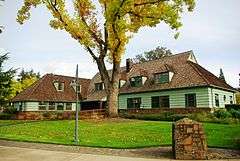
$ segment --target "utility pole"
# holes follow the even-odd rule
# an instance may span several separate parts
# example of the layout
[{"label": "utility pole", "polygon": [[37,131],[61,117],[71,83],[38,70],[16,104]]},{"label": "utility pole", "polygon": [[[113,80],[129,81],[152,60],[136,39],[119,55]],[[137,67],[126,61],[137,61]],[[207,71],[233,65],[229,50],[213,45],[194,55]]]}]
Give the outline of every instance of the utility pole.
[{"label": "utility pole", "polygon": [[75,87],[76,91],[76,108],[75,123],[75,143],[78,144],[79,143],[78,134],[78,115],[79,107],[78,109],[79,105],[79,101],[78,86],[79,86],[78,81],[78,65],[77,63],[76,72],[76,78],[75,82],[76,88]]}]

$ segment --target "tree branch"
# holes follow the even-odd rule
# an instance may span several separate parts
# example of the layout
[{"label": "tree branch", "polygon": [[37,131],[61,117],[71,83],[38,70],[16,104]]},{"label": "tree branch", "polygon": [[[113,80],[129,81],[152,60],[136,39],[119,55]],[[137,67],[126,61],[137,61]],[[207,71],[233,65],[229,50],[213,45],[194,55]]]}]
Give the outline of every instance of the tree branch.
[{"label": "tree branch", "polygon": [[[59,16],[59,20],[63,23],[65,27],[69,25],[63,20],[63,19],[61,14],[57,8],[56,6],[57,4],[56,5],[56,0],[55,0],[53,5],[53,2],[50,0],[51,1],[47,0],[48,3],[52,8]],[[99,59],[97,57],[93,52],[89,46],[84,45],[87,50],[93,58],[95,60]],[[79,35],[78,38],[79,39],[81,40],[82,39]]]},{"label": "tree branch", "polygon": [[170,1],[168,0],[156,0],[158,1],[153,1],[140,3],[135,3],[134,5],[135,7],[140,6],[148,5],[151,4],[155,4],[166,1]]}]

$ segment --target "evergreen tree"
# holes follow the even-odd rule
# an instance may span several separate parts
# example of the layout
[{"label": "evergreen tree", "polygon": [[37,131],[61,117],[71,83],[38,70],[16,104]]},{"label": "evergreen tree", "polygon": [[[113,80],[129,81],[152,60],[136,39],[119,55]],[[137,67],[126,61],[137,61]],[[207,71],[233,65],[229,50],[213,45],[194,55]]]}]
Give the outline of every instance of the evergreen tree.
[{"label": "evergreen tree", "polygon": [[3,107],[7,102],[7,98],[11,92],[11,83],[16,71],[17,70],[12,69],[12,68],[8,70],[4,71],[3,66],[4,63],[7,59],[8,61],[8,54],[2,54],[4,55],[0,55],[0,107]]},{"label": "evergreen tree", "polygon": [[222,68],[220,68],[220,73],[219,78],[225,82],[226,82],[223,72]]}]

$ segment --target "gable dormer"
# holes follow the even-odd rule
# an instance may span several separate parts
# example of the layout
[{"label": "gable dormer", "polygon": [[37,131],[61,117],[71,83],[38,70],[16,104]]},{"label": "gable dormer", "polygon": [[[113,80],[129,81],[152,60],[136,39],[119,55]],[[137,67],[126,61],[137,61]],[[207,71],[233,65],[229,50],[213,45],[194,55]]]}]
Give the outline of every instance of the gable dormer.
[{"label": "gable dormer", "polygon": [[144,85],[145,81],[146,83],[147,77],[143,76],[136,76],[131,78],[130,79],[130,83],[131,87],[142,87],[140,86]]},{"label": "gable dormer", "polygon": [[170,71],[166,71],[168,72],[155,73],[154,76],[154,82],[157,84],[162,84],[171,82],[172,78],[174,74],[174,73]]},{"label": "gable dormer", "polygon": [[192,62],[198,64],[196,59],[192,51],[189,55],[188,59],[187,60]]},{"label": "gable dormer", "polygon": [[119,82],[119,88],[120,88],[125,85],[126,81],[127,80],[124,80],[120,79]]},{"label": "gable dormer", "polygon": [[64,82],[58,81],[54,81],[54,83],[53,83],[56,90],[60,92],[64,91]]},{"label": "gable dormer", "polygon": [[95,91],[99,91],[104,90],[104,83],[102,82],[98,82],[100,83],[95,83]]},{"label": "gable dormer", "polygon": [[80,93],[81,93],[81,85],[78,83],[76,83],[76,80],[73,80],[70,84],[70,85],[74,90],[75,92]]}]

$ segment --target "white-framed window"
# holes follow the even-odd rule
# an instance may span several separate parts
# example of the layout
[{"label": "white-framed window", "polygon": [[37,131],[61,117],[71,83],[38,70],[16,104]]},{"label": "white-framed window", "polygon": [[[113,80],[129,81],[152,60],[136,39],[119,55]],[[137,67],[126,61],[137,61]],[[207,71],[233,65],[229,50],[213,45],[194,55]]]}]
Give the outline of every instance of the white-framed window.
[{"label": "white-framed window", "polygon": [[56,110],[55,106],[55,102],[49,102],[48,110]]},{"label": "white-framed window", "polygon": [[57,103],[57,110],[64,110],[64,103]]},{"label": "white-framed window", "polygon": [[96,91],[100,91],[104,89],[104,83],[102,82],[98,83],[95,83],[95,89]]},{"label": "white-framed window", "polygon": [[54,84],[55,87],[57,91],[64,91],[64,82],[55,81]]},{"label": "white-framed window", "polygon": [[47,108],[47,102],[39,102],[38,106],[38,110],[46,110]]},{"label": "white-framed window", "polygon": [[66,103],[66,110],[72,110],[72,103]]}]

